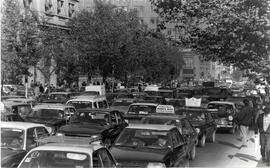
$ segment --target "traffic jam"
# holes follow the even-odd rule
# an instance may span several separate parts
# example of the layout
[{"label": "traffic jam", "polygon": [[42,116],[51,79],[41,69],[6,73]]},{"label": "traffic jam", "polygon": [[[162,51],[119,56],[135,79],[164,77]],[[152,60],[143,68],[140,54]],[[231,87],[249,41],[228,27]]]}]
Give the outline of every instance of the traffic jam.
[{"label": "traffic jam", "polygon": [[220,130],[225,130],[227,134],[235,134],[238,128],[233,118],[243,106],[242,99],[248,99],[255,104],[261,101],[259,96],[255,94],[245,95],[243,90],[237,92],[224,87],[206,86],[199,87],[163,88],[156,85],[146,86],[143,91],[124,89],[120,89],[114,93],[106,93],[104,85],[88,85],[83,92],[76,93],[68,92],[52,92],[40,99],[35,99],[12,96],[2,96],[1,101],[1,167],[35,168],[48,167],[73,167],[77,168],[96,167],[189,167],[189,162],[197,158],[197,148],[207,148],[207,144],[216,142],[216,133]]}]

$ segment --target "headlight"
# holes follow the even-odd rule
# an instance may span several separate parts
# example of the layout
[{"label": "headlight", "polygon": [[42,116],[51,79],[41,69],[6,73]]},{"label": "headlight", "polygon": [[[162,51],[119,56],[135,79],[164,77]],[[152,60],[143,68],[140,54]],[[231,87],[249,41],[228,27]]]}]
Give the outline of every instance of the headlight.
[{"label": "headlight", "polygon": [[167,166],[163,163],[159,162],[149,162],[147,166],[147,168],[164,168]]},{"label": "headlight", "polygon": [[233,116],[229,115],[231,116],[228,116],[228,120],[232,121],[233,120]]},{"label": "headlight", "polygon": [[62,133],[56,133],[56,136],[64,136],[64,134]]},{"label": "headlight", "polygon": [[196,131],[199,135],[200,131],[200,128],[195,128]]}]

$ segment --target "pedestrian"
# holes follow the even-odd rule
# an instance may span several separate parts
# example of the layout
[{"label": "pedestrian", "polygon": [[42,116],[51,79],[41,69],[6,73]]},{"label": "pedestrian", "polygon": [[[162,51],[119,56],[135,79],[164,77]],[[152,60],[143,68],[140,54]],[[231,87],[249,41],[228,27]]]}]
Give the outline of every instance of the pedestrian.
[{"label": "pedestrian", "polygon": [[34,86],[34,91],[36,99],[39,95],[40,93],[40,91],[39,86],[36,84]]},{"label": "pedestrian", "polygon": [[44,88],[41,83],[39,86],[39,91],[40,93],[44,93]]},{"label": "pedestrian", "polygon": [[[257,123],[258,130],[260,134],[260,146],[261,146],[260,150],[263,162],[267,162],[267,166],[270,166],[270,107],[269,105],[265,105],[267,106],[263,109],[264,113],[260,113],[257,118],[256,121],[256,125]],[[254,133],[257,134],[257,132]]]},{"label": "pedestrian", "polygon": [[246,142],[247,144],[247,139],[249,127],[251,123],[253,114],[252,110],[254,109],[250,107],[250,103],[248,99],[245,99],[243,100],[244,106],[236,116],[235,122],[239,125],[240,131],[240,135],[242,143],[242,146],[240,147],[247,147]]}]

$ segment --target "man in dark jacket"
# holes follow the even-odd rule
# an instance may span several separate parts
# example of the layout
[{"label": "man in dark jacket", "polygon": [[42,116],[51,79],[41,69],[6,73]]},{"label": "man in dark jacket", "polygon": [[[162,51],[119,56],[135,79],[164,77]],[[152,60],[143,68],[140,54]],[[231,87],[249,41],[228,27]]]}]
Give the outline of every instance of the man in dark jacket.
[{"label": "man in dark jacket", "polygon": [[260,135],[260,139],[261,153],[263,162],[267,162],[268,166],[270,166],[270,106],[268,105],[267,105],[264,110],[264,113],[260,114],[259,115],[256,121],[257,127],[259,131]]},{"label": "man in dark jacket", "polygon": [[253,108],[251,107],[250,106],[249,100],[245,99],[243,100],[244,106],[237,115],[236,117],[236,121],[238,124],[240,128],[240,134],[242,141],[242,146],[240,147],[247,147],[246,142],[247,144],[247,137],[249,126],[251,123],[252,118],[253,114]]}]

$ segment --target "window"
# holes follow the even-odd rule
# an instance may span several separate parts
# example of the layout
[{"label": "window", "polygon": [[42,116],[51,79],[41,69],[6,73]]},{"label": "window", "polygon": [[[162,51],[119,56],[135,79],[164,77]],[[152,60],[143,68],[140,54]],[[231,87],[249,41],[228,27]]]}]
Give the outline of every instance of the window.
[{"label": "window", "polygon": [[64,1],[61,0],[57,0],[57,14],[60,14],[62,11]]},{"label": "window", "polygon": [[94,102],[93,106],[94,104],[94,108],[98,108],[97,103],[98,102]]},{"label": "window", "polygon": [[75,10],[75,5],[73,3],[69,3],[69,7],[68,11],[69,17],[72,17]]},{"label": "window", "polygon": [[48,131],[43,127],[37,127],[36,130],[36,134],[37,138],[43,138],[48,136]]},{"label": "window", "polygon": [[52,0],[45,0],[45,12],[48,12],[52,10],[52,5],[53,7],[52,3]]},{"label": "window", "polygon": [[104,105],[102,101],[99,101],[98,104],[99,108],[104,108]]},{"label": "window", "polygon": [[93,166],[94,168],[97,167],[114,167],[116,166],[113,160],[111,155],[110,155],[106,149],[103,148],[93,153]]},{"label": "window", "polygon": [[115,112],[111,113],[111,119],[112,125],[116,125],[118,123],[117,120]]},{"label": "window", "polygon": [[183,144],[184,143],[183,139],[181,135],[177,129],[174,129],[170,132],[172,132],[172,141],[173,147],[177,147]]},{"label": "window", "polygon": [[36,128],[31,128],[27,130],[26,143],[26,150],[29,150],[35,147],[36,147],[36,145],[35,138],[36,140],[35,130],[34,129]]}]

